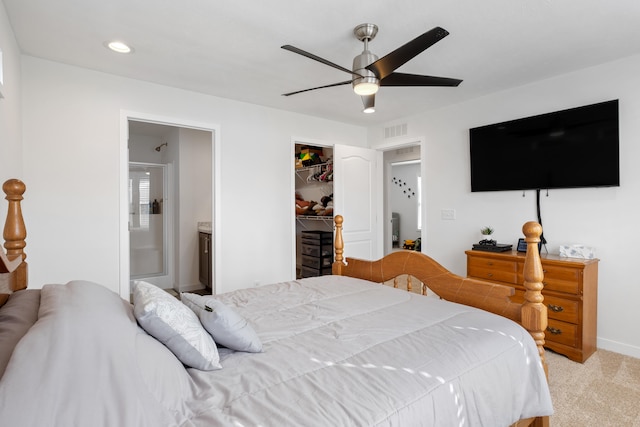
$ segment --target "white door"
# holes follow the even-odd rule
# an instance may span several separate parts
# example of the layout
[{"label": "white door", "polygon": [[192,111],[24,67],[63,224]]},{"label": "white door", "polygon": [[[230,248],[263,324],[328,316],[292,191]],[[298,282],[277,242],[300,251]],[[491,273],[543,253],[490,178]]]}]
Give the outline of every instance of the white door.
[{"label": "white door", "polygon": [[379,151],[365,148],[341,145],[334,145],[334,173],[336,178],[334,182],[334,215],[341,214],[344,219],[343,227],[344,249],[344,256],[348,257],[372,260],[377,260],[383,256],[382,231],[383,206],[382,201],[382,164],[383,154]]}]

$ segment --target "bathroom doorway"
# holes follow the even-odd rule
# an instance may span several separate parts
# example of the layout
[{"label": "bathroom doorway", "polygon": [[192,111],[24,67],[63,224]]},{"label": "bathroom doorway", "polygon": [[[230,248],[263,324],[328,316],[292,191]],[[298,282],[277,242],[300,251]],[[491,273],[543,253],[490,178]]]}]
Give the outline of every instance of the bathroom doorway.
[{"label": "bathroom doorway", "polygon": [[[212,286],[208,291],[215,294],[215,284],[220,274],[220,259],[216,255],[220,246],[219,198],[220,162],[219,125],[131,112],[121,111],[121,130],[120,227],[120,295],[126,299],[131,297],[131,280],[143,279],[174,293],[198,291],[205,288],[198,277],[198,230],[201,223],[207,223],[213,232],[209,254],[212,272]],[[162,197],[151,188],[141,190],[139,186],[144,177],[134,186],[135,177],[155,170],[154,166],[163,166],[165,189]],[[150,227],[153,222],[162,222],[165,230],[161,238],[156,234],[143,234],[141,228]],[[146,219],[139,212],[137,219],[132,205],[137,203],[141,212],[146,208],[150,213]],[[149,193],[149,202],[143,200],[142,194],[135,195],[133,191]],[[130,180],[130,164],[147,168],[143,170],[133,168]],[[132,264],[142,258],[144,270]],[[131,229],[131,223],[136,230],[135,236]],[[154,215],[154,200],[157,201],[156,210]]]}]

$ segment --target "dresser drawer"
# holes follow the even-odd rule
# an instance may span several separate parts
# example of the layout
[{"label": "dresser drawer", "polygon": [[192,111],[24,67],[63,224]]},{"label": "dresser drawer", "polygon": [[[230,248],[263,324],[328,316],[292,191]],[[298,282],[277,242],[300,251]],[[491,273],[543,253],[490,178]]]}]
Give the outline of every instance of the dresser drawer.
[{"label": "dresser drawer", "polygon": [[548,317],[551,319],[561,320],[567,322],[577,324],[579,319],[578,315],[580,302],[546,295],[544,297],[544,303],[547,307],[548,311]]},{"label": "dresser drawer", "polygon": [[[560,320],[565,322],[577,324],[579,319],[578,315],[580,302],[576,301],[552,296],[544,295],[544,303],[547,307],[548,317],[550,319]],[[520,304],[524,304],[524,295],[525,291],[517,287],[515,293],[510,299],[514,302]]]},{"label": "dresser drawer", "polygon": [[578,343],[578,326],[573,324],[549,318],[547,330],[545,332],[545,340],[573,347],[576,347]]},{"label": "dresser drawer", "polygon": [[543,282],[545,289],[550,290],[564,292],[574,294],[582,294],[582,290],[580,288],[582,270],[575,268],[568,268],[551,265],[543,265],[544,277]]},{"label": "dresser drawer", "polygon": [[[582,269],[562,267],[543,263],[543,274],[544,272],[543,284],[545,290],[557,291],[577,295],[581,295],[582,293],[580,288]],[[520,271],[518,275],[518,283],[523,284],[524,282],[522,271]]]},{"label": "dresser drawer", "polygon": [[469,257],[467,263],[467,276],[494,281],[498,281],[516,284],[518,276],[517,271],[517,264],[515,261],[503,260],[498,260],[489,258],[475,257]]}]

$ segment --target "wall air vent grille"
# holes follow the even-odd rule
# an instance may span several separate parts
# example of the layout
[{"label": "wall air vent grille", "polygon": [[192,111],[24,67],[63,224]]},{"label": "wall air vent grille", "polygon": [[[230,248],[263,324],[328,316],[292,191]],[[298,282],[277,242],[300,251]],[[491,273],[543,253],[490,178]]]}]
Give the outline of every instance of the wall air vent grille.
[{"label": "wall air vent grille", "polygon": [[384,128],[384,139],[391,138],[402,136],[406,136],[408,133],[408,127],[406,123],[402,124],[401,124]]}]

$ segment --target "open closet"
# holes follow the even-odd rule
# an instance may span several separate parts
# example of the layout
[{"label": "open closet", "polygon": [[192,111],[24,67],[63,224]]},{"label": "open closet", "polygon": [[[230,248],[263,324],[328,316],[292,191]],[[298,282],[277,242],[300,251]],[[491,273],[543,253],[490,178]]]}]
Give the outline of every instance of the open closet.
[{"label": "open closet", "polygon": [[304,144],[295,144],[294,152],[295,176],[295,193],[294,197],[296,220],[296,278],[310,277],[331,274],[331,267],[333,260],[333,192],[334,188],[333,149],[329,147],[321,147]]}]

